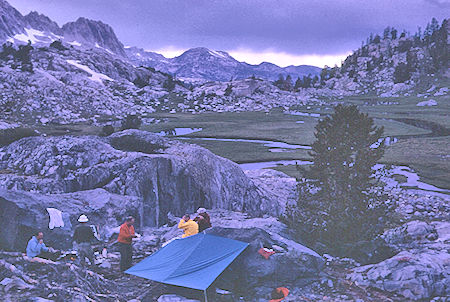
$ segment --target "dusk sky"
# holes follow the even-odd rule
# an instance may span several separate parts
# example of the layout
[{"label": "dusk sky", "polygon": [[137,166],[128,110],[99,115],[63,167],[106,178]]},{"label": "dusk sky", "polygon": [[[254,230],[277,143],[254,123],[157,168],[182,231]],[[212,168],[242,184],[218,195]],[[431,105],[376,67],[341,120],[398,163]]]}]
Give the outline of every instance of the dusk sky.
[{"label": "dusk sky", "polygon": [[414,33],[419,25],[423,28],[434,16],[440,21],[450,16],[450,0],[380,0],[374,1],[341,0],[335,1],[323,0],[148,0],[7,0],[24,15],[32,10],[45,14],[57,22],[60,26],[81,16],[96,20],[100,20],[112,26],[120,40],[126,45],[137,46],[149,50],[159,52],[169,57],[177,55],[190,48],[203,46],[215,50],[223,50],[228,52],[238,60],[254,64],[267,61],[283,66],[307,64],[319,66],[339,64],[351,51],[357,49],[370,33],[381,33],[386,26],[394,26],[400,30],[405,29]]}]

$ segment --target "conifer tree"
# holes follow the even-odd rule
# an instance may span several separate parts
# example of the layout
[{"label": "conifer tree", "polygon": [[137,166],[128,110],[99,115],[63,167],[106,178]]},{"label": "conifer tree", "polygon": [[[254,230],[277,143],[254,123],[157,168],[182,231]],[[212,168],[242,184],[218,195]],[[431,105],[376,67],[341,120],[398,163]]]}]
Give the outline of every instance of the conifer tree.
[{"label": "conifer tree", "polygon": [[232,91],[232,84],[230,84],[232,83],[228,84],[224,92],[224,96],[228,96],[231,95]]},{"label": "conifer tree", "polygon": [[383,133],[383,127],[375,127],[373,119],[366,114],[359,112],[356,106],[348,106],[338,105],[332,115],[323,119],[317,124],[315,134],[316,140],[312,145],[311,155],[313,163],[309,169],[302,172],[310,181],[299,182],[299,193],[300,197],[296,206],[288,208],[286,220],[290,226],[309,235],[308,241],[319,241],[330,246],[340,245],[372,237],[381,230],[382,218],[387,210],[382,194],[378,191],[372,168],[380,159],[384,152],[384,145],[377,144]]},{"label": "conifer tree", "polygon": [[163,88],[165,88],[168,92],[169,90],[169,92],[174,90],[176,85],[172,75],[168,75],[167,79],[163,84]]}]

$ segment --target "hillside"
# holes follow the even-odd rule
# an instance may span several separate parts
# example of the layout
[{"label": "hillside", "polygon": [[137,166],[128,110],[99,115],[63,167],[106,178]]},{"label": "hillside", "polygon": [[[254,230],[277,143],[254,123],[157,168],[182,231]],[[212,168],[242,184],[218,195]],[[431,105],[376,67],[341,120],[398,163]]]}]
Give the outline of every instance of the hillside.
[{"label": "hillside", "polygon": [[436,86],[442,86],[441,79],[449,76],[449,57],[448,34],[450,30],[449,19],[444,20],[440,26],[437,20],[433,19],[426,27],[424,31],[420,30],[412,35],[404,31],[400,34],[395,28],[387,27],[382,35],[371,35],[363,45],[344,60],[341,67],[324,68],[320,75],[321,81],[316,85],[336,89],[344,89],[352,91],[356,94],[364,94],[373,93],[382,97],[399,96],[402,92],[405,96],[414,91],[421,92],[430,88],[430,82]]},{"label": "hillside", "polygon": [[[101,49],[84,50],[54,42],[51,46],[37,48],[30,45],[21,45],[18,49],[11,45],[5,45],[0,53],[0,119],[27,124],[39,124],[94,123],[118,119],[130,113],[144,115],[154,111],[159,104],[158,99],[170,94],[164,86],[169,81],[169,76],[151,69],[137,68],[126,61]],[[174,84],[172,89],[184,91],[184,87]]]}]

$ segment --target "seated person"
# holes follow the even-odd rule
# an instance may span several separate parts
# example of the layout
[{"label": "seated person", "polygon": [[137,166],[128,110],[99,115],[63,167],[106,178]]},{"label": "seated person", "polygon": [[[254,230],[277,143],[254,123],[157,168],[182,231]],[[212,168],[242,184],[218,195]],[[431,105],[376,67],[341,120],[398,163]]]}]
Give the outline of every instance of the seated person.
[{"label": "seated person", "polygon": [[287,288],[283,287],[277,287],[279,288],[275,288],[271,293],[271,300],[268,302],[279,302],[285,299],[289,293],[289,291]]},{"label": "seated person", "polygon": [[209,214],[207,213],[205,208],[199,208],[197,211],[198,216],[195,219],[194,217],[194,221],[198,223],[199,228],[199,232],[201,232],[211,227],[212,227]]},{"label": "seated person", "polygon": [[185,214],[180,221],[177,228],[185,230],[184,231],[184,235],[183,233],[182,238],[197,234],[199,229],[198,224],[192,220],[191,220],[189,215],[187,214]]},{"label": "seated person", "polygon": [[26,251],[27,257],[32,258],[37,257],[54,261],[59,257],[59,253],[51,247],[47,247],[44,243],[43,238],[43,233],[39,231],[30,239],[27,245]]}]

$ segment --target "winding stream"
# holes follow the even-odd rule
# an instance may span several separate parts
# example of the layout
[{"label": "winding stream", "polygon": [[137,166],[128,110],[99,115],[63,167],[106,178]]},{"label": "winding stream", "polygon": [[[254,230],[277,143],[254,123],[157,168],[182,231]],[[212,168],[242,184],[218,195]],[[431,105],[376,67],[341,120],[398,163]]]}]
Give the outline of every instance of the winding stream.
[{"label": "winding stream", "polygon": [[[178,136],[177,139],[182,139],[210,141],[237,142],[261,144],[269,148],[269,152],[291,152],[297,149],[303,149],[310,150],[311,146],[305,145],[287,144],[289,143],[266,140],[231,138],[197,137],[179,137],[204,130],[201,128],[175,128],[170,130],[160,131],[159,135],[168,136]],[[406,166],[394,166],[392,173],[394,175],[401,175],[407,178],[406,182],[400,183],[396,183],[401,187],[414,187],[423,190],[435,192],[450,193],[450,190],[443,189],[420,181],[418,174]],[[269,168],[273,168],[278,166],[295,165],[308,165],[313,163],[311,161],[299,160],[280,160],[276,161],[256,162],[239,164],[243,170],[252,170]],[[409,119],[395,119],[404,123],[431,130],[432,134],[420,135],[421,136],[440,136],[444,134],[448,134],[448,129],[431,122],[425,122]],[[398,141],[397,137],[386,137],[381,139],[373,145],[383,143],[388,146]],[[321,114],[313,114],[302,112],[285,112],[285,114],[297,115],[302,116],[319,117]],[[303,121],[297,121],[297,123],[303,123]],[[377,164],[374,168],[379,167]],[[392,179],[393,183],[396,181]]]},{"label": "winding stream", "polygon": [[180,137],[178,139],[202,140],[205,141],[217,141],[232,142],[236,142],[253,143],[262,144],[267,147],[268,147],[270,152],[287,152],[292,151],[296,149],[301,149],[310,150],[312,146],[304,145],[298,145],[290,144],[283,142],[272,141],[266,140],[241,139],[229,138],[221,138],[199,137]]}]

